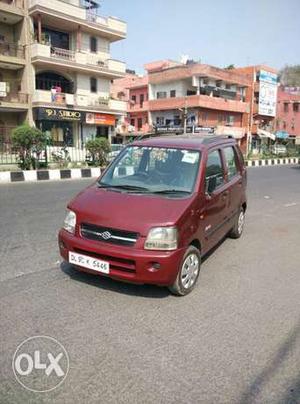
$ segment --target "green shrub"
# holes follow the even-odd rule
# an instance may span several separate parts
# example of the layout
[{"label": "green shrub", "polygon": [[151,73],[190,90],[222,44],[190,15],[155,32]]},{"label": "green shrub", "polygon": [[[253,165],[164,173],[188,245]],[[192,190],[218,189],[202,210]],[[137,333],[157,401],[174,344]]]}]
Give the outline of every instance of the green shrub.
[{"label": "green shrub", "polygon": [[107,162],[107,155],[111,150],[111,148],[109,142],[106,138],[102,137],[87,141],[86,145],[86,149],[88,150],[91,155],[92,159],[92,164],[95,165],[100,166],[104,166]]},{"label": "green shrub", "polygon": [[19,165],[21,169],[26,170],[30,170],[33,166],[35,169],[39,158],[41,153],[44,149],[47,141],[46,136],[43,132],[36,128],[32,127],[27,124],[23,124],[14,129],[12,133],[12,138],[13,146],[18,149],[19,155]]}]

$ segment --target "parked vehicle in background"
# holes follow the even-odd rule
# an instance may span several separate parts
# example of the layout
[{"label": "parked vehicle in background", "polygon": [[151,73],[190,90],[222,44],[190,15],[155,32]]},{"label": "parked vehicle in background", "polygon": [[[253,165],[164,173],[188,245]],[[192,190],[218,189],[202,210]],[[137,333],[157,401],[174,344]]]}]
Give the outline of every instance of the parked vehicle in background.
[{"label": "parked vehicle in background", "polygon": [[287,147],[284,145],[280,144],[276,144],[272,146],[271,151],[273,154],[278,155],[286,155],[287,153]]},{"label": "parked vehicle in background", "polygon": [[176,295],[186,295],[195,287],[199,274],[202,257],[227,235],[237,239],[242,235],[247,204],[246,199],[246,189],[247,179],[242,154],[234,139],[210,136],[193,137],[177,136],[154,138],[135,142],[127,146],[116,158],[97,181],[82,192],[69,203],[67,215],[62,229],[59,234],[60,253],[64,259],[81,270],[97,274],[104,274],[112,278],[138,283],[147,283],[167,286]]}]

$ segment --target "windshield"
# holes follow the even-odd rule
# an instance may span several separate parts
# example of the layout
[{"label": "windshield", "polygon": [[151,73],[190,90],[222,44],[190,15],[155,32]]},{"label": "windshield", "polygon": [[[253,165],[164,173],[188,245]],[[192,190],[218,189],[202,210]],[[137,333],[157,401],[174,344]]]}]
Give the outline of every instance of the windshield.
[{"label": "windshield", "polygon": [[200,158],[200,151],[171,148],[136,146],[130,146],[125,149],[116,159],[102,178],[98,186],[110,188],[118,188],[129,192],[171,194],[188,194],[193,192],[198,170]]}]

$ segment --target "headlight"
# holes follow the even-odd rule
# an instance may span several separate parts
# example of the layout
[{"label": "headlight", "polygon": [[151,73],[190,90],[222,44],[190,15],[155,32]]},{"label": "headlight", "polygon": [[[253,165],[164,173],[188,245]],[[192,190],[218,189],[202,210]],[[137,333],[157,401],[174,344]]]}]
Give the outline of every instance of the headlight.
[{"label": "headlight", "polygon": [[63,228],[67,231],[73,234],[75,233],[76,219],[76,215],[73,211],[69,210],[67,213],[66,218],[65,217]]},{"label": "headlight", "polygon": [[144,248],[150,250],[175,250],[177,247],[177,229],[174,227],[157,227],[150,230],[146,240]]}]

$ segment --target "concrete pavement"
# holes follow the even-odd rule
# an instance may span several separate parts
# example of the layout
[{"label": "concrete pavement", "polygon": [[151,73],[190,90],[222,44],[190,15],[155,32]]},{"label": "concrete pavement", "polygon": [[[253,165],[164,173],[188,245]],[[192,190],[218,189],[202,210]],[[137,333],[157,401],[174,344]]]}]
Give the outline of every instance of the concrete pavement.
[{"label": "concrete pavement", "polygon": [[[60,265],[57,246],[56,235],[63,220],[67,201],[92,180],[1,185],[0,190],[0,317],[1,331],[0,354],[0,403],[154,403],[300,403],[300,247],[300,168],[296,166],[256,168],[249,171],[249,207],[245,232],[240,240],[225,240],[203,264],[198,286],[193,293],[183,298],[173,297],[167,290],[152,286],[135,286],[77,272],[67,265]],[[48,335],[58,339],[67,349],[70,359],[70,371],[64,383],[57,389],[49,393],[31,393],[17,383],[13,375],[11,363],[14,350],[24,339],[37,334]]]}]

